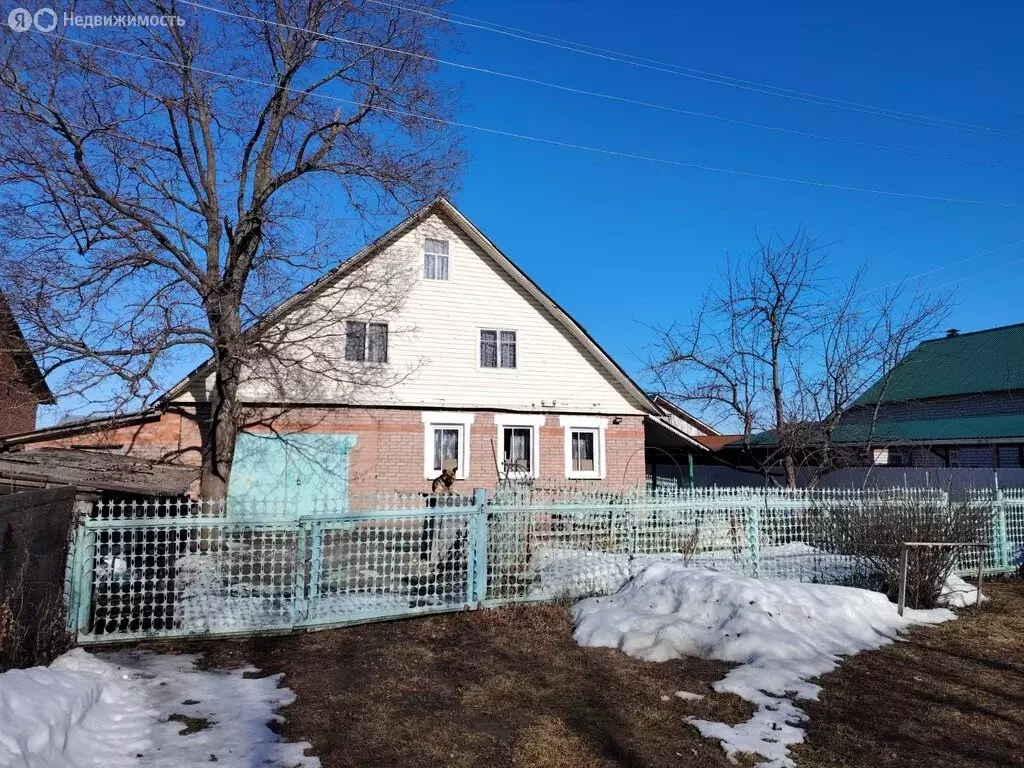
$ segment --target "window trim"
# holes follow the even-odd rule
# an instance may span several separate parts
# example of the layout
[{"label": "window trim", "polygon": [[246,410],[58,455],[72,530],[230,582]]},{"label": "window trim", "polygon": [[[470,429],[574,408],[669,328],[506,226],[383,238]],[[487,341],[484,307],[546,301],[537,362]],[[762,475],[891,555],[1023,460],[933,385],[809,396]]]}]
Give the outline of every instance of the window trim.
[{"label": "window trim", "polygon": [[[433,237],[425,237],[422,245],[421,252],[423,256],[423,268],[422,272],[424,280],[428,280],[432,282],[449,282],[451,278],[451,240]],[[444,278],[432,277],[428,277],[426,273],[427,255],[436,256],[444,255],[446,267]],[[426,249],[428,239],[437,242],[442,242],[446,244],[447,253],[443,254],[435,254],[429,253]],[[435,262],[435,275],[436,273],[436,260]]]},{"label": "window trim", "polygon": [[[606,440],[607,418],[590,416],[563,416],[559,416],[559,422],[564,431],[564,470],[566,479],[604,479],[606,475]],[[595,449],[596,454],[595,459],[596,470],[590,471],[574,471],[572,465],[572,435],[573,431],[591,431],[596,432]]]},{"label": "window trim", "polygon": [[[476,345],[477,369],[484,371],[514,371],[519,370],[520,354],[519,328],[515,328],[493,326],[477,328]],[[515,355],[516,365],[511,367],[504,367],[500,365],[501,359],[501,335],[504,332],[514,333],[516,337],[515,344]],[[483,366],[482,361],[482,343],[481,334],[486,331],[496,333],[496,366]]]},{"label": "window trim", "polygon": [[[387,320],[361,320],[357,318],[346,318],[344,358],[346,363],[355,363],[363,365],[387,365],[390,361],[390,326]],[[363,360],[352,360],[347,357],[348,347],[348,327],[349,323],[358,323],[363,325]],[[369,360],[370,340],[370,325],[384,326],[384,361]]]},{"label": "window trim", "polygon": [[470,448],[471,426],[474,422],[476,416],[471,413],[449,412],[444,411],[434,412],[423,411],[421,415],[421,420],[424,426],[423,466],[425,479],[430,480],[436,479],[440,475],[440,471],[434,470],[434,448],[433,429],[438,428],[453,428],[459,430],[459,455],[458,466],[456,470],[456,479],[461,480],[467,479],[470,469]]},{"label": "window trim", "polygon": [[509,477],[522,478],[538,478],[540,474],[540,428],[546,425],[546,415],[516,414],[495,414],[496,436],[498,449],[495,456],[496,464],[496,470],[501,477],[504,473],[504,430],[510,428],[526,428],[531,430],[531,456],[530,460],[531,468],[529,472],[521,472],[509,473]]}]

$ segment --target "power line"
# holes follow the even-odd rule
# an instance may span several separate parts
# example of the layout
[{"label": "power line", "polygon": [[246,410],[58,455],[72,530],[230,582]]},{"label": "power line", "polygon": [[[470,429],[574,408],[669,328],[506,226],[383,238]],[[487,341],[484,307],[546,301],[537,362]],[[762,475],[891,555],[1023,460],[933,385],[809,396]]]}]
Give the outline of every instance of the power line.
[{"label": "power line", "polygon": [[453,13],[438,13],[423,6],[386,0],[365,0],[369,3],[422,14],[458,25],[474,28],[538,44],[651,70],[753,92],[855,112],[953,130],[1018,139],[1024,138],[1024,134],[1005,129],[908,112],[819,95],[645,58],[630,54],[545,35]]},{"label": "power line", "polygon": [[1000,270],[1006,267],[1013,266],[1017,264],[1024,263],[1024,257],[1001,264],[997,265],[990,268],[961,277],[956,280],[945,283],[937,287],[936,290],[958,284],[971,279]]},{"label": "power line", "polygon": [[917,157],[942,160],[980,166],[1024,171],[1023,166],[930,153],[899,147],[824,135],[675,107],[668,105],[625,97],[551,82],[400,49],[342,37],[283,22],[273,21],[212,6],[192,0],[179,0],[184,4],[220,15],[274,26],[356,46],[410,57],[460,69],[540,86],[571,93],[673,113],[823,141],[837,143]]},{"label": "power line", "polygon": [[[463,122],[394,108],[379,106],[309,90],[283,86],[274,83],[164,59],[63,35],[60,39],[74,44],[85,45],[117,54],[236,81],[361,107],[372,107],[380,112],[417,119],[469,130],[552,146],[614,157],[670,166],[763,180],[783,182],[821,188],[935,202],[989,206],[1004,208],[1022,208],[1024,204],[1007,202],[944,197],[844,185],[707,165],[596,147]],[[31,30],[37,34],[58,37],[53,33]]]},{"label": "power line", "polygon": [[909,275],[901,280],[888,283],[874,288],[867,292],[869,295],[893,287],[901,285],[913,280],[917,280],[923,277],[988,256],[994,253],[1024,244],[1024,237],[1011,242],[1003,244],[979,253],[969,256],[917,273]]}]

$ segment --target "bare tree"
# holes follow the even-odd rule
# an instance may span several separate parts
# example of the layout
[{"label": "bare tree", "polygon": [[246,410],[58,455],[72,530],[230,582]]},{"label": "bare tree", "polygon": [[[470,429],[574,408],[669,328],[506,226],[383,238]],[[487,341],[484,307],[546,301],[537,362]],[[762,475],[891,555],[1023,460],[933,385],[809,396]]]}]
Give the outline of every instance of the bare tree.
[{"label": "bare tree", "polygon": [[[318,320],[290,324],[287,335],[267,332],[265,320],[275,305],[336,261],[344,225],[407,210],[451,189],[463,159],[448,122],[454,94],[437,79],[430,53],[449,29],[437,16],[359,0],[265,0],[217,3],[223,14],[213,14],[183,0],[144,2],[103,1],[94,12],[115,18],[149,14],[170,19],[170,23],[7,35],[0,74],[0,226],[9,246],[0,277],[58,393],[119,408],[146,401],[198,351],[208,358],[209,410],[202,455],[202,493],[213,498],[225,493],[237,432],[247,419],[238,390],[246,376],[329,375],[339,367],[304,353],[329,347],[322,335],[338,327]],[[367,284],[346,286],[353,295],[382,311],[402,293],[397,275],[378,272]],[[364,375],[347,368],[338,377]]]},{"label": "bare tree", "polygon": [[666,396],[707,407],[716,417],[739,423],[748,450],[756,442],[765,456],[761,469],[782,465],[788,486],[794,487],[800,464],[810,465],[815,473],[824,472],[839,459],[833,436],[846,409],[875,382],[885,383],[896,364],[915,343],[932,334],[949,312],[949,296],[934,297],[899,284],[893,290],[864,291],[862,268],[845,284],[828,275],[828,252],[801,229],[788,239],[775,235],[759,241],[757,250],[747,258],[727,261],[719,283],[706,293],[692,322],[656,328],[657,339],[649,366]]}]

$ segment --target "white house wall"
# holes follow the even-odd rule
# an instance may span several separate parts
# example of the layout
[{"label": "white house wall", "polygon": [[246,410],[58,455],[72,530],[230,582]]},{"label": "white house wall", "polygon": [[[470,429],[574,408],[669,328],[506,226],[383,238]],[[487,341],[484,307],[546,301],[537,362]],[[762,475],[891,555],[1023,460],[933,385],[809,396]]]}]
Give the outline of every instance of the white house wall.
[{"label": "white house wall", "polygon": [[[366,406],[410,406],[560,412],[639,413],[635,398],[525,290],[450,221],[434,212],[305,308],[292,313],[268,335],[297,362],[291,366],[265,366],[242,387],[241,396],[247,401],[338,402]],[[389,360],[386,366],[344,362],[345,320],[351,318],[389,322]],[[517,331],[517,368],[480,368],[478,358],[480,329]],[[426,237],[449,240],[449,279],[445,281],[423,279],[423,242]],[[202,396],[202,386],[194,386],[191,391]]]}]

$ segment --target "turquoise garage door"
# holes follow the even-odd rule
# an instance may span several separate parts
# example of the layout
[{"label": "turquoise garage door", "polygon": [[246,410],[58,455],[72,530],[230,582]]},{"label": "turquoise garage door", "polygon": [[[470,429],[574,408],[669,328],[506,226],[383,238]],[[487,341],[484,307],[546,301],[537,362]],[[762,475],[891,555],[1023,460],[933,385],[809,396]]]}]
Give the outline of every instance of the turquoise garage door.
[{"label": "turquoise garage door", "polygon": [[355,435],[308,433],[278,434],[274,435],[241,433],[237,439],[228,492],[229,514],[240,516],[283,515],[298,516],[320,513],[343,513],[348,510],[350,453],[356,442]]}]

